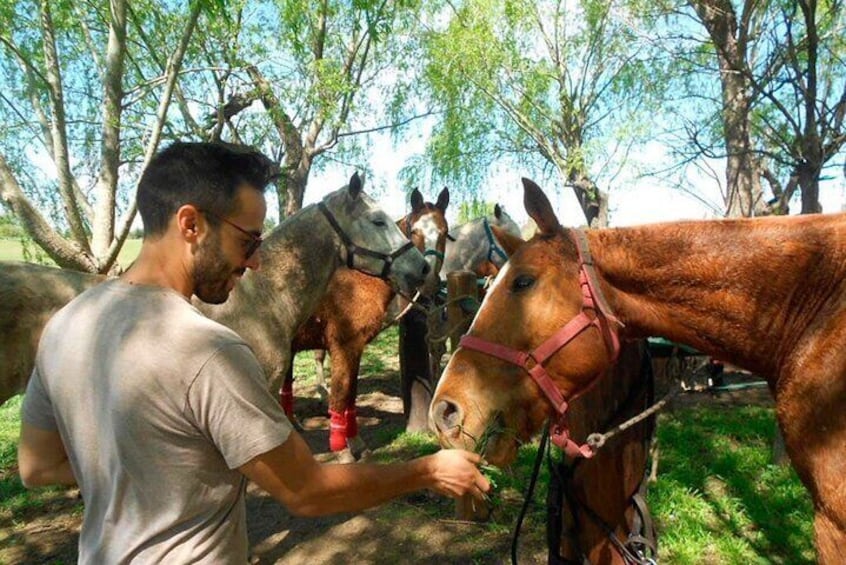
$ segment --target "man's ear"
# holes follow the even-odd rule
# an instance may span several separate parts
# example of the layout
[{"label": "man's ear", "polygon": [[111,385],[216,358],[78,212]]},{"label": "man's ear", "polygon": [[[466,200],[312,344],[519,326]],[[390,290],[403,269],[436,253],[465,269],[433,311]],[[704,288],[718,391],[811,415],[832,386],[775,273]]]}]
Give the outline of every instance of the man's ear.
[{"label": "man's ear", "polygon": [[187,204],[180,207],[177,211],[175,216],[177,229],[180,236],[188,242],[195,243],[199,237],[200,233],[207,224],[205,220],[195,206],[190,204]]}]

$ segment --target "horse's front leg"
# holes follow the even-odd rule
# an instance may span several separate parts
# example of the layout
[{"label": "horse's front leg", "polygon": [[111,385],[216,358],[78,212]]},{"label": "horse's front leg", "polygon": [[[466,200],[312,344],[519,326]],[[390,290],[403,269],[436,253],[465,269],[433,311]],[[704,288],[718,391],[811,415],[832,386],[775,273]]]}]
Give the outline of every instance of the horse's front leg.
[{"label": "horse's front leg", "polygon": [[[846,563],[846,457],[846,410],[846,383],[842,376],[844,371],[824,370],[806,364],[783,377],[777,388],[776,411],[788,455],[800,478],[810,492],[815,507],[815,540],[819,563],[826,565]],[[832,359],[829,352],[812,350],[810,355],[796,356],[801,359]]]},{"label": "horse's front leg", "polygon": [[358,434],[356,403],[358,375],[364,344],[356,343],[346,343],[335,346],[330,349],[331,363],[331,382],[329,404],[330,426],[330,449],[334,452],[342,451],[348,448],[355,459],[359,459],[366,450],[366,446]]}]

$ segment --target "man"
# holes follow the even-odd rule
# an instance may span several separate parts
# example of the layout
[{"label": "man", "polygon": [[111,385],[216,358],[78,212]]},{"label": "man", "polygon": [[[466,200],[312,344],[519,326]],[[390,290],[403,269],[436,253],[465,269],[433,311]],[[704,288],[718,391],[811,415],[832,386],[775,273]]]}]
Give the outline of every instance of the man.
[{"label": "man", "polygon": [[296,514],[310,516],[362,510],[415,490],[429,488],[450,497],[471,493],[479,498],[490,486],[477,469],[478,455],[449,449],[402,464],[320,465],[269,393],[264,376],[248,345],[233,331],[205,317],[189,303],[192,294],[209,303],[224,302],[245,270],[259,268],[260,235],[266,211],[263,191],[275,170],[268,159],[254,150],[223,144],[175,143],[154,158],[142,176],[136,197],[146,233],[139,257],[125,275],[88,290],[56,314],[45,328],[24,402],[18,458],[21,478],[28,487],[54,483],[80,486],[85,508],[78,553],[81,563],[166,562],[246,563],[248,556],[244,497],[247,478],[254,481]]}]

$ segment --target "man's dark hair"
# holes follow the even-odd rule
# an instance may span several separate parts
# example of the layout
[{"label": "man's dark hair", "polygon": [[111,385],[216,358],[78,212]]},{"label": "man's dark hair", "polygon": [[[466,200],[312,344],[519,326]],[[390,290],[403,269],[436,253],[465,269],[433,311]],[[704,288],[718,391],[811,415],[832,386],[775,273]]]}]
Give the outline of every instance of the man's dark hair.
[{"label": "man's dark hair", "polygon": [[215,217],[225,217],[236,212],[237,203],[236,198],[237,191],[244,183],[263,192],[268,184],[279,175],[278,167],[267,157],[253,147],[219,142],[203,143],[175,142],[157,154],[151,161],[143,173],[137,190],[137,205],[144,227],[145,236],[164,234],[171,218],[182,205],[190,204],[210,213],[208,220],[213,224],[217,223]]}]

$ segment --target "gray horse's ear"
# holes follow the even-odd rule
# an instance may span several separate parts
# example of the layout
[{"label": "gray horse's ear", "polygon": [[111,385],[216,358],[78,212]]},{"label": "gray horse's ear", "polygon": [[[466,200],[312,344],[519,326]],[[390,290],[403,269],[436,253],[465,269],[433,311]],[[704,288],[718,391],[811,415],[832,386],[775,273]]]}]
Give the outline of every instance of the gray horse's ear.
[{"label": "gray horse's ear", "polygon": [[515,235],[503,228],[492,223],[490,227],[495,237],[500,244],[507,256],[510,257],[526,242],[519,236]]},{"label": "gray horse's ear", "polygon": [[412,208],[412,212],[416,213],[418,211],[424,206],[424,200],[422,195],[416,187],[411,193],[410,200]]},{"label": "gray horse's ear", "polygon": [[538,233],[548,235],[558,232],[562,228],[555,214],[552,209],[550,202],[539,186],[529,179],[523,178],[522,181],[524,188],[524,205],[527,212],[537,225]]},{"label": "gray horse's ear", "polygon": [[351,176],[348,187],[349,194],[352,199],[357,199],[361,192],[362,188],[362,184],[361,180],[357,171]]},{"label": "gray horse's ear", "polygon": [[494,215],[497,219],[501,219],[503,210],[502,210],[501,206],[497,203],[494,208]]},{"label": "gray horse's ear", "polygon": [[443,212],[445,212],[449,202],[449,189],[446,187],[444,187],[439,195],[435,206]]}]

